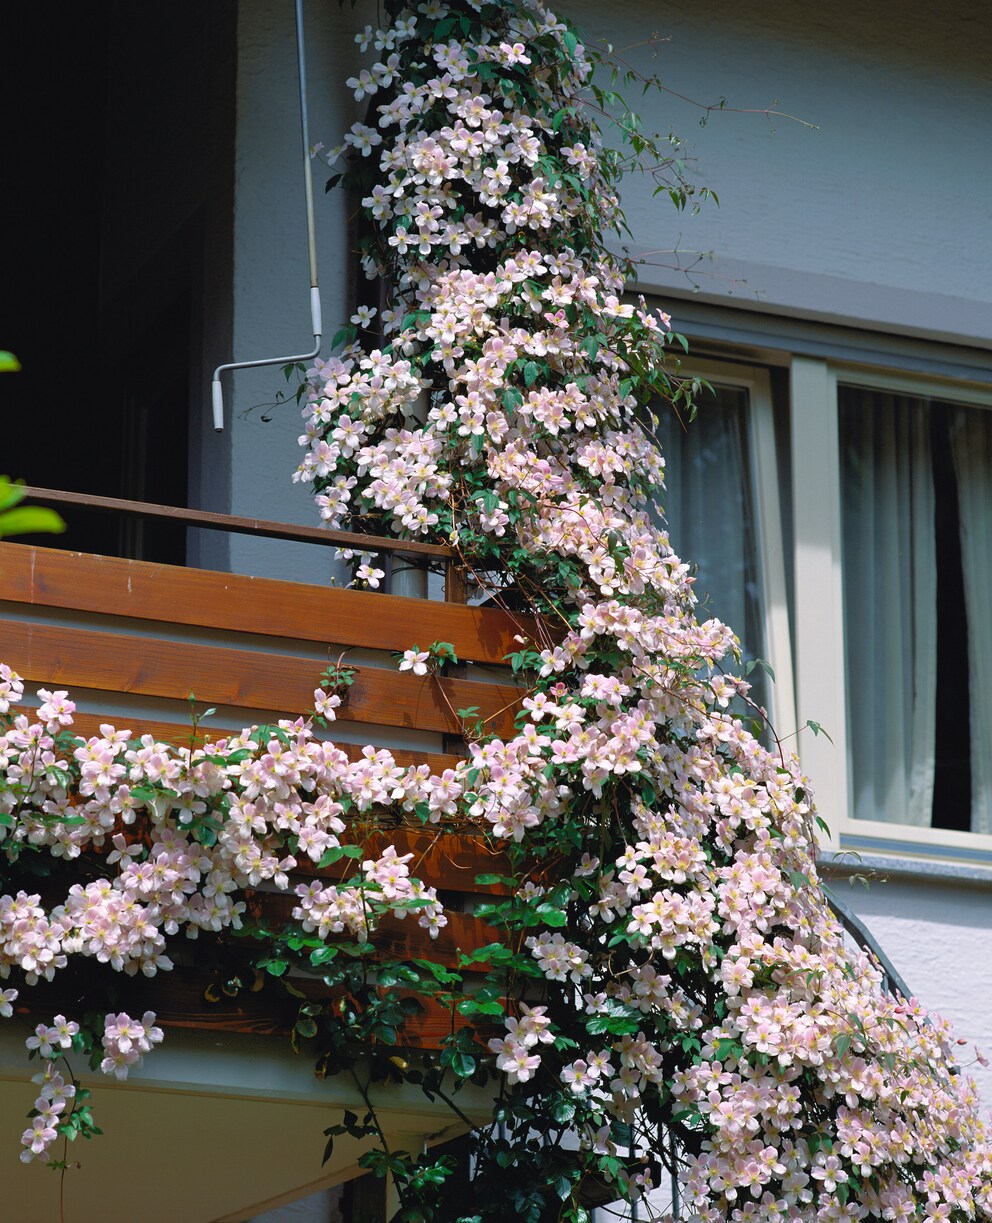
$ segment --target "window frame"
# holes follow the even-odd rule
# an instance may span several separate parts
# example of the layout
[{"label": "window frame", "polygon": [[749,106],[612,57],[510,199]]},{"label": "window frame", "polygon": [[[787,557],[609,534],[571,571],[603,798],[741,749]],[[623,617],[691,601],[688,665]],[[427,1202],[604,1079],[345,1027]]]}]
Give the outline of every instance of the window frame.
[{"label": "window frame", "polygon": [[[781,496],[778,472],[778,440],[776,436],[770,372],[761,366],[713,359],[688,358],[680,370],[680,377],[701,378],[713,385],[745,390],[748,398],[748,448],[755,517],[755,537],[758,541],[757,570],[763,605],[764,655],[776,678],[768,685],[768,713],[771,727],[788,751],[796,725],[795,687]],[[698,404],[701,412],[706,410],[705,393]],[[675,539],[672,546],[679,555],[678,543]],[[692,556],[682,558],[692,564]]]},{"label": "window frame", "polygon": [[[820,815],[830,828],[829,849],[888,853],[898,856],[983,864],[992,864],[992,835],[981,833],[853,818],[852,783],[848,745],[848,689],[843,617],[842,520],[838,388],[840,384],[992,409],[992,388],[976,383],[909,374],[858,364],[795,356],[790,361],[790,410],[794,545],[796,706],[802,730],[799,741],[801,763],[811,777]],[[820,724],[830,735],[810,733],[809,721]]]}]

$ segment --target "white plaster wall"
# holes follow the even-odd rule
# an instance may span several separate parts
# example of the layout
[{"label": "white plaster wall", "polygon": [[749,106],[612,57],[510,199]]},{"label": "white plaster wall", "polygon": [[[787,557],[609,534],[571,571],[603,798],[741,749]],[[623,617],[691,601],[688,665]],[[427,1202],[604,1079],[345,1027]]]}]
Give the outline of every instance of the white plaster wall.
[{"label": "white plaster wall", "polygon": [[959,1064],[977,1081],[985,1110],[992,1110],[992,1071],[975,1062],[975,1045],[992,1059],[992,884],[969,884],[964,881],[886,878],[883,869],[866,890],[860,882],[839,880],[832,885],[840,901],[862,918],[908,986],[930,1010],[952,1021],[958,1037],[969,1042],[958,1049]]}]

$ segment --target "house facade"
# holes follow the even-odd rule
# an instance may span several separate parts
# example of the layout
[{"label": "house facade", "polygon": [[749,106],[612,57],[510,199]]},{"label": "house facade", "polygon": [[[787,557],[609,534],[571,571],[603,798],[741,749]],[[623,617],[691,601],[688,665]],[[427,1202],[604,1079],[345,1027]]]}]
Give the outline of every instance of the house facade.
[{"label": "house facade", "polygon": [[[662,87],[639,103],[645,129],[683,136],[688,176],[720,199],[677,214],[650,175],[631,175],[623,195],[640,290],[668,312],[690,343],[685,371],[713,385],[692,425],[663,421],[673,546],[700,567],[696,588],[712,611],[737,627],[747,657],[767,660],[752,675],[782,742],[797,746],[828,829],[821,860],[839,900],[868,926],[905,981],[968,1041],[961,1058],[992,1105],[992,1077],[972,1062],[971,1044],[992,1048],[992,371],[992,166],[984,153],[992,86],[984,56],[992,15],[960,2],[935,16],[923,6],[766,4],[758,11],[705,0],[678,10],[640,2],[567,0],[561,11]],[[22,359],[4,465],[35,484],[312,526],[312,503],[290,476],[298,462],[299,412],[278,366],[225,374],[225,432],[212,430],[210,376],[217,364],[305,352],[311,345],[293,6],[284,0],[128,5],[107,2],[48,37],[43,6],[13,19],[21,46],[53,42],[59,83],[25,112],[21,183],[4,230],[18,233],[3,342]],[[203,1219],[337,1219],[349,1152],[320,1173],[320,1117],[350,1101],[264,1041],[216,1048],[194,1035],[166,1042],[141,1080],[181,1129],[190,1126],[192,1100],[224,1166],[275,1164],[271,1175],[211,1199]],[[342,580],[323,548],[191,529],[122,528],[92,516],[71,522],[66,546],[291,582]],[[353,35],[377,14],[364,0],[352,7],[305,3],[311,139],[331,146],[359,114],[343,82],[363,65]],[[359,287],[351,204],[316,163],[318,267],[326,332],[352,312]],[[395,1133],[422,1142],[431,1125],[421,1103],[398,1098],[391,1121]],[[234,1123],[249,1102],[255,1121],[251,1140]],[[61,185],[35,199],[39,174]],[[118,1091],[121,1127],[134,1124]]]}]

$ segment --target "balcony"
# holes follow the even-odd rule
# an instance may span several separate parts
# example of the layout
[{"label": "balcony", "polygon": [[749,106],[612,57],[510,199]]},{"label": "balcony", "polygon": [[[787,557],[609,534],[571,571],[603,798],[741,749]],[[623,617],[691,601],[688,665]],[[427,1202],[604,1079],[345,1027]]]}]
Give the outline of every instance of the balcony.
[{"label": "balcony", "polygon": [[[0,657],[25,678],[27,699],[37,687],[68,689],[77,706],[74,733],[93,735],[104,722],[185,747],[308,711],[323,668],[342,660],[356,675],[327,735],[355,760],[367,743],[390,751],[399,766],[428,764],[435,773],[451,766],[467,751],[459,711],[474,707],[486,733],[510,734],[522,694],[505,664],[517,634],[535,626],[499,610],[200,570],[12,543],[0,543]],[[97,1119],[109,1136],[77,1152],[84,1166],[67,1184],[72,1223],[101,1218],[101,1188],[118,1159],[139,1158],[139,1139],[155,1142],[208,1116],[230,1131],[220,1145],[244,1142],[253,1162],[241,1185],[234,1176],[217,1180],[216,1154],[191,1150],[191,1176],[205,1197],[194,1213],[182,1207],[165,1169],[152,1178],[162,1206],[142,1218],[235,1219],[354,1174],[359,1147],[346,1139],[323,1172],[320,1165],[321,1128],[361,1102],[347,1082],[315,1082],[307,1056],[293,1057],[288,1040],[301,1006],[278,982],[248,973],[224,975],[197,962],[203,942],[176,938],[175,970],[128,983],[129,997],[156,1011],[167,1040],[127,1086],[96,1075],[92,1086]],[[410,871],[440,891],[449,921],[434,941],[412,920],[385,919],[375,938],[380,955],[393,959],[426,958],[456,967],[462,953],[492,941],[492,931],[471,914],[472,898],[503,889],[474,883],[477,874],[508,871],[498,848],[481,835],[440,834],[400,816],[386,834],[353,833],[369,854],[389,842],[414,855]],[[32,1104],[22,1032],[7,1029],[0,1047],[0,1095],[5,1116],[16,1118],[5,1137],[13,1157],[22,1115]],[[386,1123],[400,1135],[434,1133],[448,1124],[419,1096],[386,1090]],[[51,1218],[54,1177],[32,1166],[20,1169],[10,1193],[19,1219]],[[440,676],[399,673],[394,652],[436,641],[450,642],[459,661]],[[436,1005],[408,1023],[400,1038],[404,1045],[429,1050],[465,1019]],[[292,897],[258,890],[248,894],[249,911],[273,921],[288,915]],[[38,1004],[53,1013],[84,1001],[68,997],[58,975]],[[265,1155],[291,1134],[302,1151],[275,1165]],[[293,986],[309,998],[328,993],[319,978],[293,977]],[[491,1103],[465,1099],[466,1115],[486,1116]],[[463,590],[449,569],[447,589],[457,598]],[[189,714],[214,708],[193,730]],[[356,864],[347,862],[318,873],[330,877]],[[88,998],[86,1007],[111,1006],[111,999]]]}]

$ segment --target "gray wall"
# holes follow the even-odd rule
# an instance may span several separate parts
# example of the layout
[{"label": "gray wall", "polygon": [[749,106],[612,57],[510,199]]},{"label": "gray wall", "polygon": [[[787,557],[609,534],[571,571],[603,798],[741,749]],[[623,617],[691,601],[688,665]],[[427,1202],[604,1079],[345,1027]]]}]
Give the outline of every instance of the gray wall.
[{"label": "gray wall", "polygon": [[[647,180],[632,177],[623,194],[637,246],[659,251],[647,276],[686,293],[692,286],[672,270],[671,248],[679,246],[683,268],[698,252],[706,256],[689,278],[714,299],[783,306],[785,311],[917,327],[922,332],[968,335],[987,345],[992,327],[992,289],[987,272],[992,249],[992,166],[985,154],[992,83],[982,50],[992,37],[992,11],[956,0],[936,14],[921,3],[897,7],[840,0],[827,6],[774,0],[760,7],[707,0],[680,7],[583,0],[565,6],[590,32],[608,38],[641,71],[659,74],[667,89],[706,104],[725,96],[728,108],[775,108],[818,126],[816,131],[788,119],[727,111],[712,113],[701,129],[702,111],[670,94],[634,100],[649,130],[674,131],[693,143],[693,178],[719,192],[720,208],[704,205],[701,215],[677,217],[662,199],[652,201]],[[671,40],[652,48],[639,45],[655,31]]]},{"label": "gray wall", "polygon": [[[238,7],[237,54],[237,122],[234,229],[233,353],[218,354],[218,362],[295,354],[312,349],[293,4],[243,0]],[[288,386],[279,367],[225,375],[228,432],[211,443],[226,453],[231,468],[231,513],[314,525],[319,521],[308,492],[290,479],[303,454],[297,443],[302,423],[295,401],[274,410],[271,423],[264,423],[262,407]],[[358,117],[342,82],[357,70],[359,55],[352,35],[365,23],[349,8],[308,4],[305,8],[312,143],[338,144],[339,134]],[[345,318],[350,261],[344,194],[323,192],[330,171],[316,160],[313,165],[323,320],[329,341]],[[328,550],[241,537],[229,537],[227,561],[232,570],[286,579],[326,581],[330,571]]]}]

